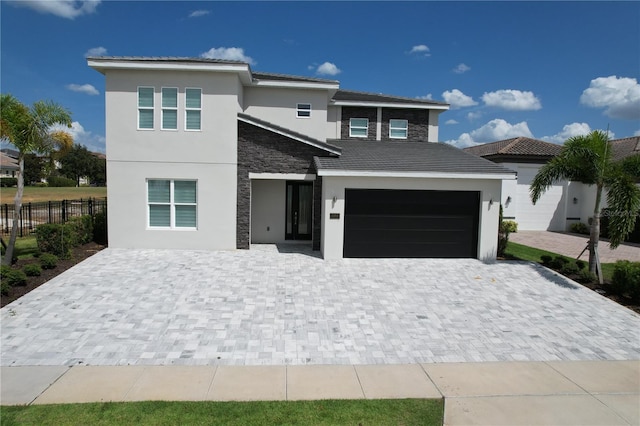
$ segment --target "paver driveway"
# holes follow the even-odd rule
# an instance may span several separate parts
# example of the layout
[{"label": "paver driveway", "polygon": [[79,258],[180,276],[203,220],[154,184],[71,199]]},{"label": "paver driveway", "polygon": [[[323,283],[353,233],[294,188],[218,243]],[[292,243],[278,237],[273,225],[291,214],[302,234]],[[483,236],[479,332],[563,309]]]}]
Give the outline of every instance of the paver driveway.
[{"label": "paver driveway", "polygon": [[528,263],[485,264],[471,259],[351,259],[327,262],[308,253],[281,253],[273,246],[260,246],[248,251],[219,252],[106,249],[1,310],[1,365],[100,365],[153,364],[202,365],[365,364],[468,361],[640,359],[640,316],[601,296]]}]

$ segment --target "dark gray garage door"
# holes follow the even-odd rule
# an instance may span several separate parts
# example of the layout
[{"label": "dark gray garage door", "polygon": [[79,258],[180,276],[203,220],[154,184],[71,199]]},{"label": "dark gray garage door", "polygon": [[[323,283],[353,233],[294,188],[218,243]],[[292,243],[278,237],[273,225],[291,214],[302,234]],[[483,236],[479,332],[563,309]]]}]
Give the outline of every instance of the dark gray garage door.
[{"label": "dark gray garage door", "polygon": [[480,194],[476,191],[433,191],[409,190],[346,189],[345,198],[345,220],[344,257],[398,257],[477,258],[477,253],[479,206]]}]

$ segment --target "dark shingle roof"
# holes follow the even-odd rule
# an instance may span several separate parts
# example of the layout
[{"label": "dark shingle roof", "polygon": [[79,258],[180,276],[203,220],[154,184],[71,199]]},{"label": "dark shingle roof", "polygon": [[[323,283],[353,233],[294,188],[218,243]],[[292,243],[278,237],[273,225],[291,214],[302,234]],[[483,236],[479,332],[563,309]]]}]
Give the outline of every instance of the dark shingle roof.
[{"label": "dark shingle roof", "polygon": [[247,114],[242,113],[238,113],[238,118],[250,124],[284,135],[288,137],[302,142],[325,150],[331,154],[340,154],[340,148],[336,146],[288,129],[272,123],[259,119]]},{"label": "dark shingle roof", "polygon": [[524,137],[515,138],[488,143],[466,148],[463,150],[469,153],[485,158],[508,157],[514,156],[521,157],[533,157],[543,159],[549,159],[560,153],[562,146],[540,140]]},{"label": "dark shingle roof", "polygon": [[339,158],[316,157],[315,162],[319,171],[399,172],[419,172],[479,174],[513,174],[514,172],[494,163],[443,143],[419,142],[345,141],[331,141],[342,149],[342,154]]},{"label": "dark shingle roof", "polygon": [[635,136],[626,138],[613,140],[610,142],[613,149],[613,160],[619,160],[636,154],[640,154],[640,136]]},{"label": "dark shingle roof", "polygon": [[431,105],[448,106],[449,104],[437,101],[395,96],[380,94],[347,90],[338,90],[331,100],[336,101],[370,102],[375,103],[400,103],[422,105]]},{"label": "dark shingle roof", "polygon": [[270,80],[275,81],[308,82],[329,83],[336,84],[340,83],[336,80],[323,79],[310,77],[282,74],[259,72],[254,72],[252,73],[254,80]]}]

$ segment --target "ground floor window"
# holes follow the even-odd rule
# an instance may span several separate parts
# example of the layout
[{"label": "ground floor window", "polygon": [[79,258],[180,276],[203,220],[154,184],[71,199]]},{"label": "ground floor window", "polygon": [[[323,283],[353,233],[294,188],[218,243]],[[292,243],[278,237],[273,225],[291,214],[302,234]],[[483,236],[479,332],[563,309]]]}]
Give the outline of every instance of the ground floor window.
[{"label": "ground floor window", "polygon": [[197,181],[193,180],[149,179],[147,182],[148,189],[147,193],[148,203],[148,224],[150,228],[179,229],[197,229]]}]

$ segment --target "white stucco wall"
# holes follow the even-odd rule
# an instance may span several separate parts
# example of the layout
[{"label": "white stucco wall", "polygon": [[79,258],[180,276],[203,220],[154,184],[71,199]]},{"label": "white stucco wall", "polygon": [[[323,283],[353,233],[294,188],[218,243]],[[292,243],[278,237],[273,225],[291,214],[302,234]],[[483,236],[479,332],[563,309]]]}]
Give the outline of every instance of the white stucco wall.
[{"label": "white stucco wall", "polygon": [[286,197],[286,180],[252,180],[251,185],[251,243],[279,243],[285,241]]},{"label": "white stucco wall", "polygon": [[[229,73],[216,74],[197,72],[110,70],[106,72],[106,144],[107,150],[109,243],[111,247],[144,248],[236,249],[237,114],[239,107],[238,92],[240,88],[237,75]],[[148,229],[148,216],[146,179],[196,179],[198,191],[198,230],[162,230]],[[178,87],[178,130],[161,130],[161,87]],[[154,87],[154,130],[137,130],[138,115],[137,90],[139,86]],[[185,131],[185,90],[187,88],[202,88],[201,131]]]},{"label": "white stucco wall", "polygon": [[[443,179],[435,179],[367,177],[331,177],[323,176],[322,230],[321,243],[321,250],[325,259],[338,259],[343,258],[345,192],[345,188],[356,189],[403,189],[426,190],[459,191],[480,191],[481,200],[480,204],[478,246],[478,259],[485,261],[492,261],[496,259],[499,211],[499,203],[501,192],[501,180]],[[330,213],[340,213],[340,219],[330,219]],[[335,195],[336,203],[332,202]],[[495,200],[492,206],[490,200]]]},{"label": "white stucco wall", "polygon": [[[244,96],[245,113],[252,116],[302,134],[324,141],[327,133],[327,118],[328,90],[323,90],[288,88],[250,87],[245,87]],[[297,103],[310,103],[312,108],[310,118],[297,118]]]},{"label": "white stucco wall", "polygon": [[340,139],[341,135],[341,120],[342,106],[329,106],[327,110],[327,126],[326,139]]}]

